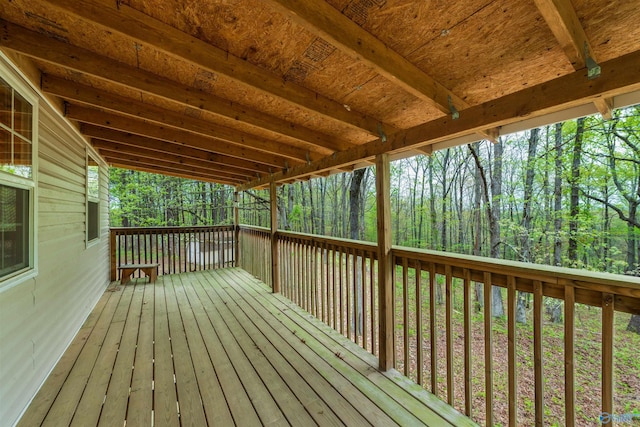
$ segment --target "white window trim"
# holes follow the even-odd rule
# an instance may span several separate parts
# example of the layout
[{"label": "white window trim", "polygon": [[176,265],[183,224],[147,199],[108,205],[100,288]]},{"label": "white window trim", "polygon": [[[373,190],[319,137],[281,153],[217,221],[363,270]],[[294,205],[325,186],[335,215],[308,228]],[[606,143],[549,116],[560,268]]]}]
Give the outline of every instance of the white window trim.
[{"label": "white window trim", "polygon": [[[87,146],[86,150],[85,167],[85,243],[85,247],[88,248],[101,242],[102,238],[102,232],[100,224],[101,220],[101,216],[102,202],[100,193],[101,189],[101,178],[102,168],[99,160],[99,156],[94,153]],[[89,240],[89,202],[94,202],[98,203],[98,237]],[[89,179],[88,168],[90,159],[94,161],[98,166],[98,197],[89,197]]]},{"label": "white window trim", "polygon": [[32,175],[30,179],[0,171],[0,183],[14,187],[29,190],[29,266],[4,277],[0,278],[0,294],[38,275],[38,167],[39,116],[39,97],[20,73],[6,62],[3,55],[0,59],[0,75],[8,84],[31,104],[33,109],[32,149]]}]

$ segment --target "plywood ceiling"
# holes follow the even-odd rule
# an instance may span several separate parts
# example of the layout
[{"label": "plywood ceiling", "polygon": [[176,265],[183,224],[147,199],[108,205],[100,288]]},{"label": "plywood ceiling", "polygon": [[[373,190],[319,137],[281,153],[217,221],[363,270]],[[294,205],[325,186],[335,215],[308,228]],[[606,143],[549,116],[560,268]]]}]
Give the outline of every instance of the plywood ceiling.
[{"label": "plywood ceiling", "polygon": [[[0,2],[1,49],[19,64],[28,64],[42,91],[53,99],[111,165],[232,184],[242,188],[265,185],[272,180],[286,182],[358,167],[384,151],[400,156],[429,151],[444,145],[498,136],[504,127],[523,120],[589,104],[607,116],[620,97],[640,90],[640,8],[629,0],[474,0],[463,1],[415,0],[16,0]],[[586,53],[602,67],[600,78],[587,79]]]}]

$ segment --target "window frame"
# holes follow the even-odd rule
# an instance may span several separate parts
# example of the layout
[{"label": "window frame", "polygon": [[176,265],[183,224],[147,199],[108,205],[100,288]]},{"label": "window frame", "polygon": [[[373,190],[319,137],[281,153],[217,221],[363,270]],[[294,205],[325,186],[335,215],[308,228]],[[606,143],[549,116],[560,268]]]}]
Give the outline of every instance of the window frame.
[{"label": "window frame", "polygon": [[[99,157],[95,154],[87,147],[86,151],[85,174],[85,194],[86,198],[85,209],[85,241],[86,247],[93,246],[101,241],[102,236],[100,224],[101,214],[101,202],[100,191],[101,177],[100,179],[101,171]],[[90,218],[90,203],[95,203],[97,206],[96,220],[97,234],[94,238],[90,238],[90,228],[91,223]],[[92,165],[92,161],[97,169],[97,196],[91,195],[90,192],[90,176],[89,169]]]},{"label": "window frame", "polygon": [[[38,275],[37,218],[37,210],[38,199],[37,195],[38,185],[38,163],[39,117],[39,98],[23,76],[15,74],[14,70],[8,66],[5,61],[0,61],[0,77],[32,107],[31,164],[31,178],[26,178],[0,169],[0,184],[10,187],[28,191],[28,201],[29,205],[28,214],[28,262],[26,267],[0,277],[0,294]],[[12,104],[12,115],[14,106]],[[11,132],[16,132],[13,128]]]}]

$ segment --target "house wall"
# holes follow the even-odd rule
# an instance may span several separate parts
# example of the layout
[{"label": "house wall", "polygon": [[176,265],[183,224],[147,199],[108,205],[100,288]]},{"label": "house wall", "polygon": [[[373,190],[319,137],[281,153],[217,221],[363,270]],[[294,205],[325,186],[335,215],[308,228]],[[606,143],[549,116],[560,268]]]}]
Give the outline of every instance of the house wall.
[{"label": "house wall", "polygon": [[[86,244],[86,157],[89,147],[80,135],[40,94],[39,99],[39,135],[37,157],[35,224],[37,231],[37,275],[9,287],[0,287],[0,426],[11,426],[17,421],[79,329],[109,282],[108,247],[109,242],[108,223],[108,169],[106,164],[100,163],[100,239]],[[20,77],[6,57],[0,57],[0,75],[4,76],[8,73]]]}]

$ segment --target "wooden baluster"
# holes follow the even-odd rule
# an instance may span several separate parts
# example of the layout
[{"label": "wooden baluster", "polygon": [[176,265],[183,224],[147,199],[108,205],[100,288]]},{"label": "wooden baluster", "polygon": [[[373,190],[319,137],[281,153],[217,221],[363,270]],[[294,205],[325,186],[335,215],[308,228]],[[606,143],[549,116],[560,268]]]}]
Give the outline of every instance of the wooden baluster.
[{"label": "wooden baluster", "polygon": [[280,292],[280,276],[278,244],[277,235],[278,222],[277,209],[277,199],[276,184],[274,180],[270,184],[270,207],[271,227],[270,231],[271,237],[271,268],[272,290],[275,294]]},{"label": "wooden baluster", "polygon": [[113,281],[117,280],[117,268],[118,264],[119,252],[117,234],[116,230],[110,230],[109,236],[110,260],[110,280]]},{"label": "wooden baluster", "polygon": [[346,314],[345,316],[347,337],[352,340],[352,327],[351,322],[352,316],[352,310],[351,301],[352,295],[350,275],[350,248],[345,246],[345,294],[346,292],[345,301],[345,310]]},{"label": "wooden baluster", "polygon": [[367,318],[367,287],[366,283],[367,279],[366,274],[366,253],[363,249],[360,259],[361,277],[360,285],[361,293],[360,309],[359,318],[357,319],[361,334],[362,346],[365,350],[369,349],[367,347],[368,341],[366,320]]},{"label": "wooden baluster", "polygon": [[535,380],[534,385],[535,417],[535,426],[543,426],[544,408],[543,358],[542,337],[543,313],[543,289],[541,281],[534,281],[534,360],[534,376]]},{"label": "wooden baluster", "polygon": [[507,297],[507,309],[508,313],[507,318],[508,342],[508,394],[509,416],[509,426],[517,426],[517,374],[516,365],[517,361],[516,346],[516,281],[514,276],[507,276],[507,283],[508,288]]},{"label": "wooden baluster", "polygon": [[446,344],[447,348],[446,352],[447,376],[447,401],[449,405],[454,406],[454,393],[453,360],[453,343],[452,310],[452,269],[450,265],[445,265],[445,322]]},{"label": "wooden baluster", "polygon": [[436,281],[435,264],[430,262],[429,267],[429,285],[430,299],[429,303],[430,315],[430,349],[431,371],[430,375],[431,379],[431,392],[438,397],[437,379],[438,371],[437,337],[436,316]]},{"label": "wooden baluster", "polygon": [[575,332],[575,288],[571,286],[565,285],[564,292],[564,315],[565,319],[564,330],[565,383],[565,423],[566,427],[575,427],[575,379],[574,356],[575,352],[574,348]]},{"label": "wooden baluster", "polygon": [[422,346],[423,338],[422,311],[422,301],[421,278],[421,264],[419,260],[416,260],[415,273],[415,301],[416,329],[416,348],[417,370],[417,383],[422,385],[424,381],[423,374],[424,376],[424,367],[423,344]]},{"label": "wooden baluster", "polygon": [[603,293],[602,298],[602,412],[605,413],[613,414],[613,352],[614,330],[614,310],[615,302],[614,295],[609,293]]},{"label": "wooden baluster", "polygon": [[342,246],[338,246],[339,255],[338,261],[339,279],[339,306],[338,304],[339,312],[339,332],[344,335],[344,291],[343,287],[344,283],[343,276],[343,250]]},{"label": "wooden baluster", "polygon": [[331,247],[332,251],[331,260],[332,266],[331,264],[332,271],[331,276],[332,274],[332,309],[333,325],[332,325],[335,330],[338,330],[338,325],[337,321],[338,319],[337,298],[336,281],[337,283],[336,276],[336,248],[332,245]]},{"label": "wooden baluster", "polygon": [[[406,377],[410,377],[410,351],[409,328],[409,306],[408,271],[408,259],[405,257],[402,258],[402,284],[403,306],[403,354],[404,374]],[[394,267],[396,264],[394,261]]]},{"label": "wooden baluster", "polygon": [[378,332],[379,318],[378,316],[380,312],[376,304],[376,297],[379,293],[377,289],[379,285],[376,279],[375,271],[376,264],[375,255],[372,251],[369,255],[370,261],[370,267],[369,276],[371,307],[370,313],[371,339],[371,344],[372,354],[379,355],[378,348]]},{"label": "wooden baluster", "polygon": [[471,273],[469,269],[464,269],[464,327],[464,375],[465,397],[465,413],[468,417],[472,416],[472,406],[473,401],[472,396],[473,391],[472,384],[472,321],[471,317],[472,309],[472,301],[471,288],[472,284],[471,279]]},{"label": "wooden baluster", "polygon": [[484,275],[484,318],[485,362],[485,382],[486,426],[494,426],[493,409],[493,357],[492,352],[493,344],[492,321],[492,278],[491,273],[485,272]]}]

